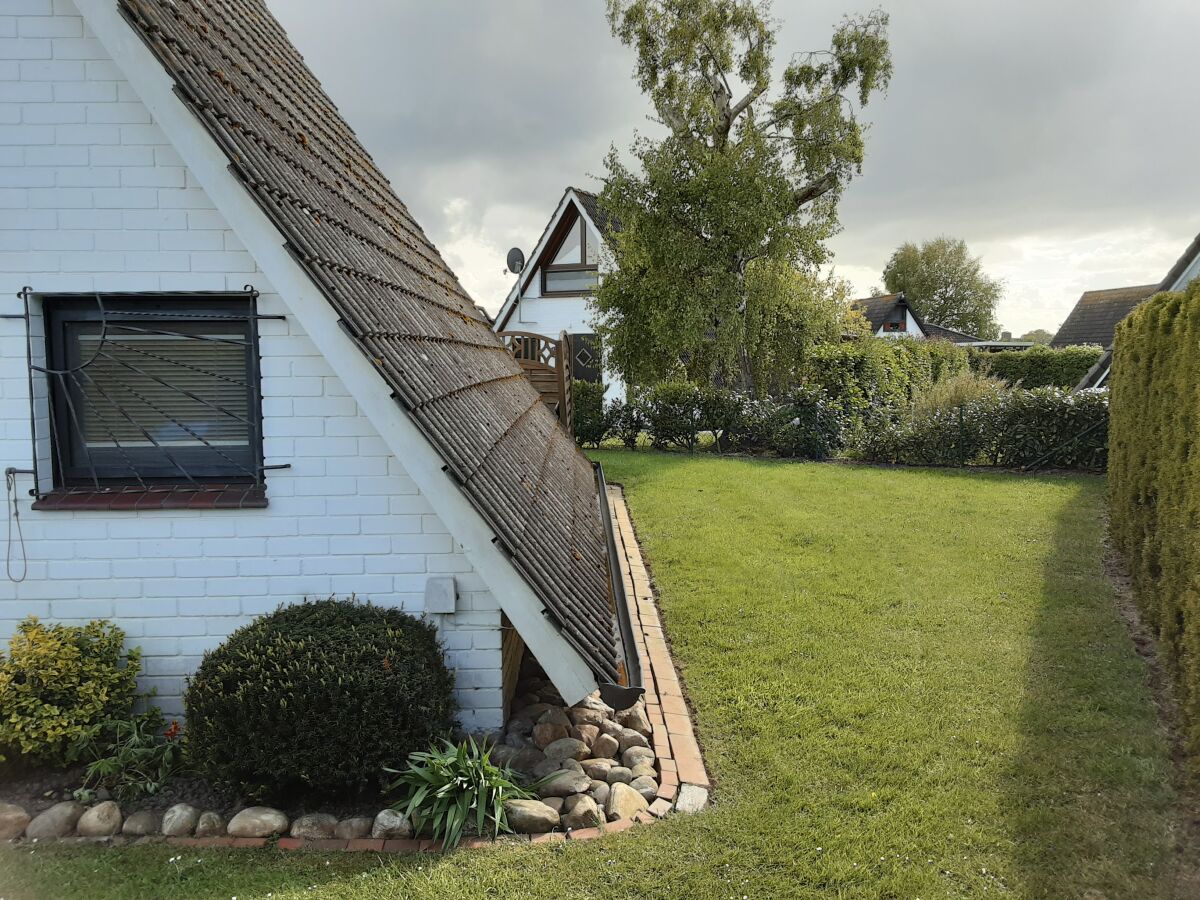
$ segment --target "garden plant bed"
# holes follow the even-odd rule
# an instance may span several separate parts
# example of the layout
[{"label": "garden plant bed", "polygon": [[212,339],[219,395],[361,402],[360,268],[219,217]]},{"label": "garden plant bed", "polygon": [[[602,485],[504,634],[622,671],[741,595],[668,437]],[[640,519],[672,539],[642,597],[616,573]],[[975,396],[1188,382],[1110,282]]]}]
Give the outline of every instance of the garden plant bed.
[{"label": "garden plant bed", "polygon": [[[534,780],[537,799],[507,801],[509,824],[514,833],[492,838],[468,835],[460,846],[471,848],[501,844],[590,839],[660,819],[673,812],[695,813],[707,805],[710,785],[676,671],[668,651],[648,575],[620,488],[610,487],[609,496],[617,532],[617,549],[642,672],[646,681],[644,697],[627,710],[615,711],[594,694],[569,708],[532,657],[526,654],[513,703],[515,711],[492,751],[492,761]],[[160,794],[121,804],[102,793],[94,804],[77,803],[71,794],[83,777],[79,769],[64,772],[36,773],[0,787],[0,840],[97,842],[113,844],[165,842],[182,847],[262,847],[272,844],[283,850],[338,850],[405,853],[441,850],[441,843],[416,834],[408,820],[387,807],[382,799],[273,808],[232,799],[199,779],[173,778]]]}]

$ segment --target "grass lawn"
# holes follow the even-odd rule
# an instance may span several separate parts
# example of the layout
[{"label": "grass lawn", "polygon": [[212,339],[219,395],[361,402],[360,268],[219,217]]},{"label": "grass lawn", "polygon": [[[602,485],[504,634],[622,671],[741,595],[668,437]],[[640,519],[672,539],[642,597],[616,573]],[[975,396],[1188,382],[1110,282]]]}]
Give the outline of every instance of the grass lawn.
[{"label": "grass lawn", "polygon": [[698,733],[717,787],[711,810],[579,845],[477,851],[421,858],[283,853],[279,851],[182,853],[170,847],[0,849],[0,896],[9,900],[118,897],[319,898],[596,897],[950,897],[1005,893],[1023,897],[1166,897],[1172,893],[1176,816],[1172,769],[1139,660],[1116,613],[1101,563],[1103,480],[1087,477],[1018,477],[1002,474],[779,463],[612,451],[600,453],[610,480],[622,482],[661,595],[666,626],[698,719]]}]

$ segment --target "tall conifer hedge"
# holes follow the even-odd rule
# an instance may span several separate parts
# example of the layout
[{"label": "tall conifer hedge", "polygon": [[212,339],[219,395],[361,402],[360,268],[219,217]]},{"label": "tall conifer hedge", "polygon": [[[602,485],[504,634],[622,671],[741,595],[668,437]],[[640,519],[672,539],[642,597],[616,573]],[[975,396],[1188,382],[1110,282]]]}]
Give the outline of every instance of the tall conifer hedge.
[{"label": "tall conifer hedge", "polygon": [[1161,650],[1174,674],[1185,723],[1188,749],[1196,765],[1200,767],[1200,278],[1185,291],[1161,294],[1142,304],[1118,328],[1112,374],[1109,479],[1111,533],[1115,544],[1129,562],[1138,603],[1148,624],[1157,631]]}]

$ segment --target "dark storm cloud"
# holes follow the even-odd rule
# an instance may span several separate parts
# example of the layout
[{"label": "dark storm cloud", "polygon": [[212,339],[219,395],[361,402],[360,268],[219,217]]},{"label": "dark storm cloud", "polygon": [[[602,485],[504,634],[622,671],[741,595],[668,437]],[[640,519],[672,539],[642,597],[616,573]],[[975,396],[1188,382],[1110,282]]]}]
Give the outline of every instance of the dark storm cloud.
[{"label": "dark storm cloud", "polygon": [[[1200,227],[1195,41],[1200,31],[1200,4],[1179,0],[1100,2],[923,0],[889,4],[895,73],[890,92],[871,103],[866,167],[842,201],[843,233],[834,241],[839,270],[866,291],[897,243],[948,233],[965,238],[1009,284],[1001,319],[1018,328],[1055,325],[1082,289],[1156,280]],[[609,145],[627,146],[635,129],[647,129],[648,106],[631,82],[632,55],[609,36],[602,0],[507,0],[500,2],[270,0],[302,52],[398,190],[480,301],[494,308],[506,283],[499,273],[507,246],[531,247],[566,184],[593,185]],[[821,49],[842,14],[869,8],[844,2],[777,2],[780,62],[793,50]]]}]

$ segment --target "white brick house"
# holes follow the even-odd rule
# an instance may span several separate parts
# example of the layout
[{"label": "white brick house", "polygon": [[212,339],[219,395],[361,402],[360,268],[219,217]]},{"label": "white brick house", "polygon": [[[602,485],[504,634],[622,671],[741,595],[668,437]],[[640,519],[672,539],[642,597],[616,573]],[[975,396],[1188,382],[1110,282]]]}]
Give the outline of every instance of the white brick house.
[{"label": "white brick house", "polygon": [[[482,371],[476,378],[419,372],[430,401],[406,406],[404,375],[414,364],[366,344],[380,327],[333,308],[328,297],[345,297],[317,280],[295,252],[301,233],[288,234],[229,165],[238,160],[183,98],[146,21],[136,22],[137,5],[110,0],[6,0],[0,7],[0,315],[0,467],[9,467],[7,577],[0,581],[0,641],[30,614],[55,622],[112,618],[144,652],[144,686],[169,715],[181,714],[184,677],[231,631],[282,603],[336,594],[435,615],[456,677],[461,720],[469,730],[498,728],[506,699],[502,644],[510,657],[522,638],[570,703],[609,681],[622,669],[619,623],[569,599],[597,589],[604,533],[595,497],[578,501],[586,536],[572,539],[577,552],[559,559],[491,503],[496,491],[530,493],[531,511],[579,488],[582,463],[565,456],[557,483],[548,464],[512,454],[492,485],[474,482],[507,447],[500,438],[485,452],[471,451],[469,428],[459,458],[454,437],[426,412],[513,376]],[[206,441],[196,420],[161,447],[127,408],[146,414],[156,429],[218,402],[192,393],[173,400],[139,395],[203,370],[200,394],[220,386],[203,366],[239,365],[244,354],[251,391],[233,405],[250,421],[233,435]],[[419,231],[405,231],[387,251],[391,259],[418,248],[397,297],[422,314],[459,303],[457,283]],[[236,17],[267,18],[268,40],[287,40],[258,0],[214,4],[219,12],[163,2],[144,3],[151,17],[230,16],[229,66],[243,65]],[[516,403],[529,388],[514,384],[505,396],[471,408],[510,440],[544,411]],[[129,366],[127,350],[168,366],[142,374],[121,412],[102,386]],[[244,451],[254,471],[172,479],[162,475],[182,453],[222,470]],[[488,347],[456,338],[448,325],[446,335],[386,334],[425,346],[476,346],[481,367],[503,365]],[[345,128],[311,81],[312,118],[296,125],[315,136]],[[431,579],[453,578],[457,594],[449,607],[426,608]],[[171,345],[211,340],[201,357],[164,358]],[[353,260],[344,266],[378,291],[374,261]],[[249,314],[219,327],[204,322],[249,301],[257,293]],[[367,211],[403,209],[384,187]],[[82,364],[92,367],[82,376],[43,374]],[[384,182],[366,158],[353,173]],[[313,149],[310,170],[329,160]],[[141,465],[148,485],[132,483]],[[125,328],[128,348],[111,335]]]}]

